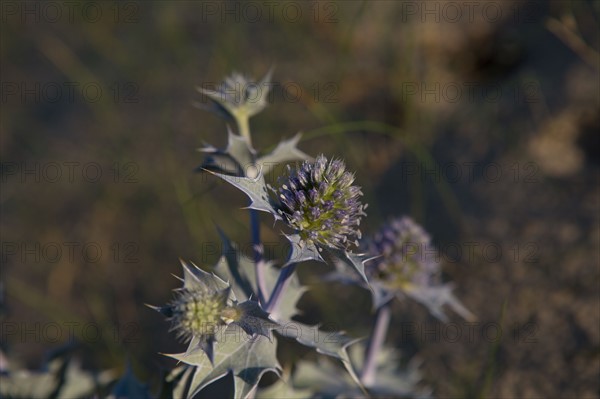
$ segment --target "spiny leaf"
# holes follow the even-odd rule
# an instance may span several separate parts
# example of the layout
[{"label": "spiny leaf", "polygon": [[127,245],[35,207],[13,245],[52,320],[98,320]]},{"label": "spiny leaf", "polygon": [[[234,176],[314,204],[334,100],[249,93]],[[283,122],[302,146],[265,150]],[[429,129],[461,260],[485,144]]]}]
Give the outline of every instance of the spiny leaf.
[{"label": "spiny leaf", "polygon": [[254,162],[255,156],[255,151],[249,143],[247,138],[233,133],[228,126],[228,146],[224,149],[218,149],[210,145],[206,146],[198,150],[208,154],[201,167],[195,170],[208,170],[214,172],[241,177],[244,176],[248,177],[246,172],[255,173],[257,169]]},{"label": "spiny leaf", "polygon": [[385,286],[376,281],[372,281],[370,284],[373,304],[373,309],[374,311],[378,309],[390,301],[394,299],[395,296],[393,292],[389,291]]},{"label": "spiny leaf", "polygon": [[340,332],[325,332],[319,329],[318,326],[312,326],[294,321],[286,323],[280,322],[282,326],[275,331],[286,337],[294,339],[301,344],[313,348],[319,353],[339,359],[342,363],[355,384],[363,389],[361,383],[352,366],[347,350],[349,346],[361,339],[353,339]]},{"label": "spiny leaf", "polygon": [[444,312],[444,306],[447,305],[453,310],[467,321],[473,321],[477,318],[453,295],[453,284],[445,284],[436,286],[408,286],[403,290],[408,296],[427,307],[431,314],[443,322],[447,322],[448,319]]},{"label": "spiny leaf", "polygon": [[301,133],[297,133],[292,139],[281,141],[272,152],[259,158],[257,162],[262,169],[264,174],[268,173],[278,164],[296,160],[307,160],[312,158],[300,150],[296,147],[301,137]]},{"label": "spiny leaf", "polygon": [[316,393],[312,396],[317,398],[361,397],[363,396],[347,373],[342,372],[341,368],[334,366],[331,362],[321,359],[317,362],[301,361],[296,364],[295,372],[292,377],[292,386],[296,389],[309,389]]},{"label": "spiny leaf", "polygon": [[211,110],[220,115],[224,114],[235,119],[239,117],[247,118],[260,112],[266,107],[272,71],[271,69],[260,82],[256,83],[250,81],[244,76],[238,73],[234,73],[225,80],[217,90],[212,90],[199,87],[197,90],[206,95],[215,103]]},{"label": "spiny leaf", "polygon": [[325,279],[328,281],[335,281],[347,284],[354,284],[365,288],[370,288],[374,311],[397,296],[401,298],[407,296],[425,306],[432,315],[443,322],[447,322],[448,318],[444,311],[444,307],[448,306],[467,321],[473,321],[477,318],[454,296],[453,291],[454,286],[450,284],[426,285],[404,284],[397,286],[392,286],[384,281],[376,280],[371,281],[368,287],[365,283],[363,279],[358,277],[355,273],[350,274],[345,266],[346,262],[335,262],[336,271],[328,275]]},{"label": "spiny leaf", "polygon": [[270,341],[265,337],[258,335],[250,337],[238,326],[231,324],[217,340],[215,345],[214,368],[210,363],[207,358],[199,353],[168,355],[178,360],[196,366],[189,390],[188,399],[192,397],[209,384],[221,378],[231,371],[234,375],[235,391],[235,398],[245,398],[248,394],[258,383],[262,374],[268,371],[279,373],[280,367],[276,357],[276,340]]},{"label": "spiny leaf", "polygon": [[372,289],[367,278],[365,274],[365,263],[374,258],[368,255],[360,254],[356,254],[348,251],[335,249],[330,249],[329,252],[334,256],[336,261],[342,262],[342,263],[351,267],[355,270],[366,285],[371,291]]},{"label": "spiny leaf", "polygon": [[245,193],[250,198],[251,204],[246,208],[254,209],[266,212],[271,213],[276,220],[280,220],[281,219],[270,199],[269,196],[262,171],[258,170],[256,178],[231,176],[210,171],[209,172],[223,179]]},{"label": "spiny leaf", "polygon": [[[189,356],[196,353],[205,354],[208,359],[211,363],[214,363],[214,347],[216,340],[213,335],[194,335],[191,339],[185,354]],[[214,328],[218,329],[219,327],[215,326]]]},{"label": "spiny leaf", "polygon": [[[339,262],[335,262],[336,270],[330,273],[324,277],[324,281],[329,282],[336,282],[349,285],[355,285],[365,289],[369,289],[362,278],[353,270],[348,270],[346,264],[338,261]],[[377,280],[374,280],[369,282],[372,299],[373,312],[391,300],[395,297],[395,293],[391,291]]]},{"label": "spiny leaf", "polygon": [[240,312],[239,319],[233,321],[238,325],[249,335],[258,334],[270,338],[270,331],[278,326],[277,323],[269,319],[269,314],[262,309],[256,301],[246,301],[235,306],[235,310]]},{"label": "spiny leaf", "polygon": [[[429,398],[432,391],[420,387],[421,377],[418,369],[419,361],[411,360],[406,369],[399,369],[399,360],[393,348],[385,347],[379,353],[377,360],[377,380],[367,388],[369,397],[387,398],[394,397]],[[314,397],[327,398],[352,397],[364,397],[364,393],[357,389],[356,385],[348,375],[340,372],[341,370],[330,362],[321,360],[317,363],[302,361],[297,364],[291,382],[293,389],[300,389],[309,388],[315,391]],[[362,365],[364,360],[365,345],[358,344],[351,347],[350,354],[353,364]]]},{"label": "spiny leaf", "polygon": [[[429,389],[424,388],[420,385],[422,378],[419,368],[421,364],[421,360],[415,357],[409,361],[406,367],[400,369],[401,359],[400,353],[395,348],[384,345],[379,352],[375,360],[376,366],[375,381],[367,387],[371,395],[377,397],[402,397],[429,398],[431,393]],[[366,350],[366,344],[360,343],[350,348],[349,354],[353,364],[364,366],[364,357]]]},{"label": "spiny leaf", "polygon": [[[232,287],[236,294],[238,300],[248,300],[252,296],[256,298],[257,287],[256,276],[256,270],[253,261],[244,255],[237,249],[237,245],[233,243],[227,238],[225,234],[221,233],[221,237],[223,242],[223,255],[214,272],[222,278],[233,282]],[[296,305],[302,295],[306,292],[307,288],[302,286],[299,281],[297,276],[293,275],[289,280],[285,293],[279,304],[277,314],[284,320],[288,320],[298,313]],[[266,261],[263,266],[266,290],[271,293],[281,271],[270,262]]]},{"label": "spiny leaf", "polygon": [[[285,292],[283,296],[280,300],[277,309],[278,320],[291,320],[292,317],[298,314],[297,304],[300,299],[308,289],[307,287],[301,285],[296,273],[289,278]],[[265,267],[265,279],[268,292],[272,292],[278,278],[280,271],[281,270],[276,268],[271,264],[267,264]]]},{"label": "spiny leaf", "polygon": [[256,397],[258,399],[304,399],[313,397],[314,391],[309,388],[296,388],[292,386],[291,381],[286,381],[282,378],[270,386],[266,388],[258,390]]},{"label": "spiny leaf", "polygon": [[324,261],[317,247],[312,243],[308,243],[302,240],[299,234],[294,234],[290,235],[284,235],[289,241],[291,245],[291,251],[287,261],[286,265],[293,263],[298,263],[313,260],[317,261],[324,262]]},{"label": "spiny leaf", "polygon": [[[183,272],[184,276],[183,281],[183,288],[191,291],[200,290],[206,292],[213,292],[222,291],[230,288],[230,285],[214,274],[205,272],[193,263],[191,262],[188,263],[180,259],[180,262],[183,268]],[[235,296],[232,294],[231,300],[235,300]]]},{"label": "spiny leaf", "polygon": [[256,279],[254,261],[242,254],[238,249],[237,244],[231,242],[224,232],[219,229],[219,233],[222,243],[222,255],[213,271],[223,279],[230,282],[238,300],[243,301],[250,299],[252,297],[257,297]]}]

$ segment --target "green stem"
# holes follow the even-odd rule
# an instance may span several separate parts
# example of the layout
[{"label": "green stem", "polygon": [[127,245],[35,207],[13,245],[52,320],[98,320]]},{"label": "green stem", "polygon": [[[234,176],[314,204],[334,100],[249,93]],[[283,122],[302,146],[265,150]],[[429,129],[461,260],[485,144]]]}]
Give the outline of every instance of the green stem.
[{"label": "green stem", "polygon": [[241,136],[246,138],[250,147],[252,147],[252,143],[249,125],[249,117],[245,114],[236,114],[235,117],[238,129],[238,132]]}]

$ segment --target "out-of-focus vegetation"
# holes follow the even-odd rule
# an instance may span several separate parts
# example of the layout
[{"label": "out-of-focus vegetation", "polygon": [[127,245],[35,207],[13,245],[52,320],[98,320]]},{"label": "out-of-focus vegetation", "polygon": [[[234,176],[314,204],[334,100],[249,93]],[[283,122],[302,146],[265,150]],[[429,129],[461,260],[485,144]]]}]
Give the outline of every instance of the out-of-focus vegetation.
[{"label": "out-of-focus vegetation", "polygon": [[[260,149],[303,130],[302,150],[312,155],[323,153],[344,158],[364,189],[369,216],[362,232],[372,232],[389,216],[409,214],[431,233],[462,302],[479,318],[473,326],[458,320],[452,325],[461,336],[430,318],[422,307],[410,304],[396,306],[390,336],[407,357],[420,356],[426,381],[440,397],[544,397],[597,395],[600,364],[598,167],[599,163],[599,11],[597,2],[487,1],[478,2],[412,1],[287,2],[149,2],[87,2],[70,6],[55,1],[56,11],[45,2],[6,1],[1,4],[1,213],[2,351],[12,364],[35,369],[46,351],[74,340],[81,342],[80,358],[86,368],[123,370],[128,358],[139,379],[152,381],[173,362],[157,353],[181,351],[162,318],[142,305],[169,301],[181,257],[208,267],[218,259],[220,249],[216,224],[249,251],[248,218],[243,195],[212,177],[192,172],[202,161],[196,149],[206,142],[225,146],[227,135],[220,119],[197,108],[208,103],[194,87],[212,87],[233,69],[259,78],[274,65],[274,85],[268,112],[252,120],[254,146]],[[335,290],[318,279],[326,270],[301,266],[301,278],[314,286],[302,301],[305,322],[325,321],[358,337],[368,334],[370,323],[368,294],[336,284]],[[265,218],[263,233],[268,257],[283,258],[285,243]]]}]

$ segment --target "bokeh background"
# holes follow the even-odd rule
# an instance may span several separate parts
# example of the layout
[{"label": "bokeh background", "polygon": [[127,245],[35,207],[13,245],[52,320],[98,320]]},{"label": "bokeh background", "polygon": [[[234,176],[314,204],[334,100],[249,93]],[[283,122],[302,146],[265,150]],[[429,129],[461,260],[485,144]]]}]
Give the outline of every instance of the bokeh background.
[{"label": "bokeh background", "polygon": [[[181,350],[161,316],[143,305],[165,303],[178,283],[179,256],[209,268],[220,254],[216,224],[243,247],[249,248],[248,218],[243,195],[211,177],[192,172],[203,160],[197,149],[207,142],[219,147],[226,145],[226,122],[200,108],[208,103],[194,88],[213,86],[234,70],[259,78],[274,66],[273,90],[268,109],[250,121],[255,147],[266,152],[279,140],[304,131],[300,148],[307,153],[342,157],[356,174],[370,208],[362,232],[371,233],[390,216],[410,215],[429,231],[442,256],[446,280],[455,282],[457,296],[479,319],[471,326],[452,314],[451,329],[435,320],[418,304],[398,302],[388,340],[409,358],[421,358],[424,381],[440,397],[598,397],[600,367],[599,230],[599,2],[583,1],[371,1],[330,1],[217,2],[213,1],[69,2],[2,1],[1,21],[1,215],[2,351],[10,363],[35,370],[47,352],[74,339],[80,343],[78,355],[86,368],[123,370],[128,359],[138,377],[156,388],[158,376],[174,364],[160,354]],[[329,269],[307,263],[300,268],[301,280],[312,288],[301,301],[305,321],[323,321],[356,336],[367,336],[372,318],[369,294],[354,288],[324,284],[320,276]],[[277,228],[265,217],[262,232],[268,256],[281,260],[286,248]]]}]

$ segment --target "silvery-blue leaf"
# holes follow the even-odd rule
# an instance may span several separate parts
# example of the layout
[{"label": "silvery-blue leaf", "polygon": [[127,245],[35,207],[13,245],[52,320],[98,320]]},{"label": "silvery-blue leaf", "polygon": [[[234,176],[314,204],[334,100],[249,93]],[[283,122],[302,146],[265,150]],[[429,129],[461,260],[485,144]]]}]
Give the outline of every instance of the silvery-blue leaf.
[{"label": "silvery-blue leaf", "polygon": [[216,341],[215,346],[214,367],[202,353],[195,353],[188,356],[182,354],[168,355],[178,360],[196,366],[189,389],[188,398],[192,398],[206,386],[232,372],[234,377],[235,398],[246,398],[251,391],[256,387],[262,375],[269,370],[278,373],[281,368],[276,357],[276,338],[271,341],[265,337],[258,335],[250,337],[238,326],[231,324]]},{"label": "silvery-blue leaf", "polygon": [[313,243],[308,243],[302,240],[298,234],[294,234],[290,235],[285,235],[291,245],[291,251],[287,261],[286,265],[293,263],[298,263],[313,260],[317,261],[324,262],[319,250]]},{"label": "silvery-blue leaf", "polygon": [[235,306],[235,309],[240,312],[239,319],[235,320],[234,323],[241,327],[248,335],[258,334],[266,337],[270,339],[272,330],[278,326],[278,324],[269,318],[269,314],[262,309],[256,301],[246,301]]},{"label": "silvery-blue leaf", "polygon": [[371,280],[368,286],[361,276],[353,270],[349,270],[345,262],[335,261],[336,270],[324,276],[324,281],[329,282],[337,282],[342,284],[353,285],[370,290],[372,299],[372,306],[374,311],[396,297],[397,293],[393,290],[391,290],[379,281],[377,280]]},{"label": "silvery-blue leaf", "polygon": [[254,82],[239,73],[235,73],[225,78],[225,81],[214,90],[198,87],[197,90],[207,96],[214,104],[212,110],[220,115],[224,114],[234,119],[241,117],[248,118],[260,112],[266,107],[269,93],[272,70],[270,70],[260,82]]},{"label": "silvery-blue leaf", "polygon": [[336,249],[329,249],[329,252],[334,256],[336,260],[344,264],[349,266],[358,273],[358,274],[367,287],[372,290],[368,280],[365,274],[365,263],[375,257],[363,254],[356,254],[349,251]]},{"label": "silvery-blue leaf", "polygon": [[[252,298],[257,298],[256,270],[254,261],[242,254],[235,243],[231,242],[227,236],[219,230],[223,245],[223,254],[215,269],[215,273],[223,279],[232,283],[232,287],[239,301],[244,301]],[[278,317],[284,320],[291,319],[294,315],[298,314],[297,303],[302,295],[306,292],[307,288],[301,285],[296,273],[289,278],[284,297],[281,298],[277,310]],[[264,268],[264,273],[265,287],[267,292],[272,292],[279,277],[280,269],[275,267],[272,262],[265,261]]]},{"label": "silvery-blue leaf", "polygon": [[[422,378],[419,368],[421,364],[421,360],[414,356],[405,367],[400,367],[402,358],[396,348],[384,345],[378,352],[376,363],[375,381],[366,387],[373,397],[394,397],[427,398],[431,398],[431,390],[422,386]],[[353,363],[357,365],[364,365],[364,357],[366,348],[365,344],[361,342],[351,347],[349,351],[349,355]]]},{"label": "silvery-blue leaf", "polygon": [[[300,283],[296,273],[289,278],[284,294],[277,307],[277,312],[278,320],[290,320],[291,318],[299,313],[297,306],[296,306],[299,300],[308,289],[300,284]],[[268,292],[272,292],[274,288],[280,272],[280,269],[275,268],[270,262],[265,265],[265,281]]]},{"label": "silvery-blue leaf", "polygon": [[247,176],[248,172],[253,173],[257,170],[254,162],[255,156],[255,151],[251,146],[246,137],[240,136],[233,133],[228,126],[228,146],[224,149],[218,149],[209,145],[200,149],[200,151],[208,154],[203,163],[197,170],[207,170],[213,172],[226,174],[236,176]]},{"label": "silvery-blue leaf", "polygon": [[443,322],[447,322],[448,319],[444,311],[444,306],[448,306],[467,321],[474,321],[476,318],[469,310],[464,307],[460,301],[456,298],[452,292],[454,287],[451,283],[437,286],[410,286],[403,291],[410,297],[427,307],[431,314]]},{"label": "silvery-blue leaf", "polygon": [[[281,217],[277,212],[269,197],[263,175],[261,171],[257,170],[255,175],[251,177],[245,177],[231,176],[219,173],[208,171],[216,176],[217,176],[231,184],[246,194],[250,198],[251,203],[247,208],[271,213],[276,220],[282,219]],[[246,172],[250,174],[250,170]]]},{"label": "silvery-blue leaf", "polygon": [[257,297],[256,278],[254,261],[247,257],[238,249],[237,244],[233,243],[222,230],[218,229],[222,244],[222,255],[214,270],[217,275],[223,279],[230,282],[233,290],[238,300],[243,301],[250,299],[252,297]]},{"label": "silvery-blue leaf", "polygon": [[291,381],[287,381],[285,376],[266,388],[259,389],[256,395],[256,399],[304,399],[313,397],[314,391],[309,388],[297,388],[293,386]]},{"label": "silvery-blue leaf", "polygon": [[[214,292],[226,290],[230,288],[230,285],[214,274],[206,272],[201,269],[192,262],[186,262],[180,259],[180,262],[183,268],[184,277],[183,280],[183,288],[193,291],[198,290],[209,292]],[[230,299],[235,300],[235,296],[232,292]]]},{"label": "silvery-blue leaf", "polygon": [[312,158],[300,150],[296,147],[301,137],[301,133],[299,133],[290,139],[281,141],[271,153],[264,155],[257,160],[257,162],[262,168],[264,174],[269,173],[273,168],[279,164],[297,160],[307,160]]},{"label": "silvery-blue leaf", "polygon": [[390,290],[386,287],[380,283],[376,281],[372,281],[370,284],[372,300],[372,304],[373,310],[376,310],[387,303],[395,298],[396,294],[395,292]]},{"label": "silvery-blue leaf", "polygon": [[314,391],[313,398],[332,399],[340,397],[361,397],[365,396],[360,391],[351,396],[345,396],[350,392],[357,389],[350,377],[340,368],[335,366],[331,362],[320,359],[316,362],[311,362],[303,360],[296,364],[295,371],[292,377],[292,386],[296,389]]},{"label": "silvery-blue leaf", "polygon": [[359,339],[354,339],[347,336],[342,332],[327,332],[320,330],[318,326],[312,326],[294,321],[289,321],[286,323],[280,321],[280,326],[276,331],[284,336],[295,340],[302,345],[314,348],[317,352],[340,360],[348,373],[357,386],[362,387],[361,383],[355,372],[347,351],[349,346],[361,340]]}]

